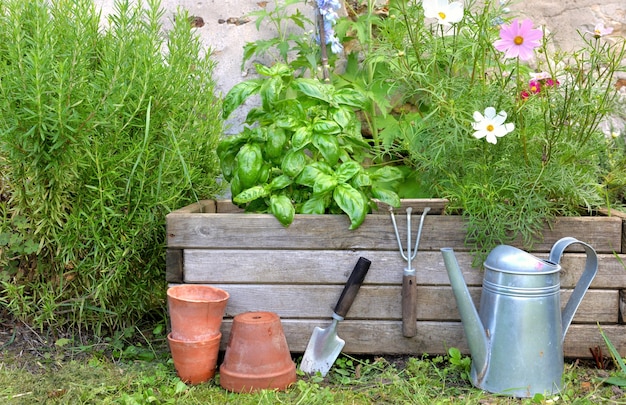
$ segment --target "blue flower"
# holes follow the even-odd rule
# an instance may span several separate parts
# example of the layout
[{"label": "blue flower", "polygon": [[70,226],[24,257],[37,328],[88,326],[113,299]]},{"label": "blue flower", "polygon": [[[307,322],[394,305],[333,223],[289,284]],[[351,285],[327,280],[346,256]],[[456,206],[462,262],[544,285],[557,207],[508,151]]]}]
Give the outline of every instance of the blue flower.
[{"label": "blue flower", "polygon": [[[337,12],[341,7],[339,0],[317,0],[317,4],[319,12],[323,19],[323,24],[326,44],[331,44],[331,51],[336,54],[343,52],[343,47],[336,36],[333,27],[334,23],[340,18]],[[319,44],[319,36],[317,40]]]}]

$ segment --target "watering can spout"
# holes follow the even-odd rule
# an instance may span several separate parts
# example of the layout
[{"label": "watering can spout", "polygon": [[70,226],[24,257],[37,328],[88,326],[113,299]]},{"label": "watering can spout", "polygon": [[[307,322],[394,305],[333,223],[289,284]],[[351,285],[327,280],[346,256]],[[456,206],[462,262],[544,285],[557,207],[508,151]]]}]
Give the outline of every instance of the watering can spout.
[{"label": "watering can spout", "polygon": [[442,248],[441,250],[446,268],[461,317],[465,333],[472,358],[473,366],[476,371],[476,377],[479,381],[486,372],[489,361],[489,339],[486,332],[477,310],[473,302],[452,248]]}]

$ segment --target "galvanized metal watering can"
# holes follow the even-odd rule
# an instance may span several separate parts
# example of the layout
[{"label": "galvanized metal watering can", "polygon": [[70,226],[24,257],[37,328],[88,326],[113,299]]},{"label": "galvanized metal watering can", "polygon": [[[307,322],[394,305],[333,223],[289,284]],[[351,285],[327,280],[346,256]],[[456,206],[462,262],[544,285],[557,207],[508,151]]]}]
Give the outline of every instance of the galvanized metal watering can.
[{"label": "galvanized metal watering can", "polygon": [[[519,397],[531,397],[536,394],[550,394],[560,391],[564,365],[563,354],[563,342],[569,326],[581,301],[597,272],[597,255],[592,247],[574,238],[566,237],[556,242],[552,248],[548,260],[543,260],[513,246],[501,245],[492,250],[484,263],[484,277],[479,313],[475,308],[452,248],[441,249],[448,274],[462,320],[472,359],[471,372],[472,383],[477,387],[490,392]],[[560,287],[560,260],[565,249],[572,244],[583,245],[587,256],[584,271],[566,305],[561,312]]]}]

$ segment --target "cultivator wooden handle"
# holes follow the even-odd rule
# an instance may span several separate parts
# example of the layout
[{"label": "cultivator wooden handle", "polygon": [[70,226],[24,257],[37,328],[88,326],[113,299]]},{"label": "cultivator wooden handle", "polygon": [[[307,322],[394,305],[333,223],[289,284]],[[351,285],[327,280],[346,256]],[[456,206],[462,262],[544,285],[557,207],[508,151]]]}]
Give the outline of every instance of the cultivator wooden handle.
[{"label": "cultivator wooden handle", "polygon": [[417,333],[417,288],[415,271],[413,271],[412,275],[408,274],[404,274],[403,279],[401,298],[402,300],[402,328],[403,336],[408,337],[414,337]]}]

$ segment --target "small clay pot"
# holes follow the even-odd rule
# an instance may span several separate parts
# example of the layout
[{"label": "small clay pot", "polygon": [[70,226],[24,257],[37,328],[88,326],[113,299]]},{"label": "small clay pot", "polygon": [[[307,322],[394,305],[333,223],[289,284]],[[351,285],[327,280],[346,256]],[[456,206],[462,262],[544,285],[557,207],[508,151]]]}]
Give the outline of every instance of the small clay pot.
[{"label": "small clay pot", "polygon": [[178,375],[182,381],[191,384],[199,384],[207,381],[215,376],[221,337],[221,333],[206,340],[193,342],[180,340],[173,338],[171,333],[167,336],[174,365]]},{"label": "small clay pot", "polygon": [[225,353],[224,360],[220,367],[220,385],[227,390],[235,392],[252,392],[264,389],[283,390],[296,381],[296,366],[292,359],[282,327],[279,316],[271,312],[247,312],[234,317],[228,344]]},{"label": "small clay pot", "polygon": [[205,341],[220,334],[220,328],[229,296],[228,292],[218,288],[206,285],[185,284],[171,287],[167,289],[168,305],[173,339],[188,341]]}]

